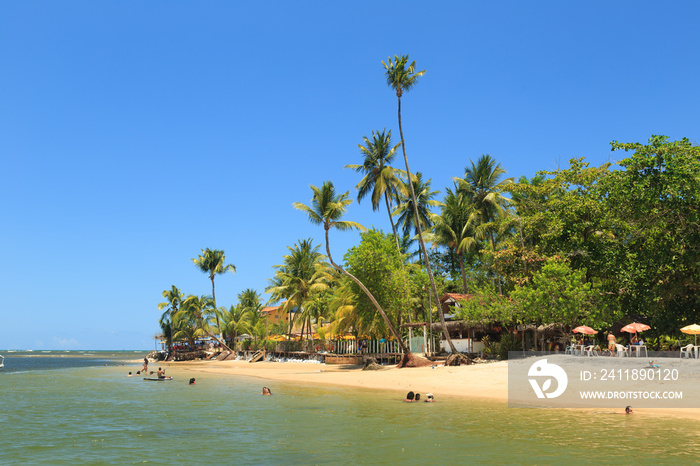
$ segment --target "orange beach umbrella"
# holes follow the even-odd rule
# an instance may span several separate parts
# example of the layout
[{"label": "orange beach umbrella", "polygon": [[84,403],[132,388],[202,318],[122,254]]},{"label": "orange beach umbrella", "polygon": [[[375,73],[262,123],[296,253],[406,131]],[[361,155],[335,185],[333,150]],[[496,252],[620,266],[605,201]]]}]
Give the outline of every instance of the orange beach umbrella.
[{"label": "orange beach umbrella", "polygon": [[590,327],[586,326],[579,326],[573,329],[574,334],[575,333],[580,333],[589,335],[596,334],[599,332],[595,330]]},{"label": "orange beach umbrella", "polygon": [[697,335],[700,334],[700,325],[695,324],[691,324],[691,325],[681,328],[681,332],[688,334],[692,334],[695,335],[695,344],[697,347]]},{"label": "orange beach umbrella", "polygon": [[642,323],[637,323],[635,322],[622,327],[621,331],[630,333],[634,333],[641,332],[647,330],[651,328],[650,326]]}]

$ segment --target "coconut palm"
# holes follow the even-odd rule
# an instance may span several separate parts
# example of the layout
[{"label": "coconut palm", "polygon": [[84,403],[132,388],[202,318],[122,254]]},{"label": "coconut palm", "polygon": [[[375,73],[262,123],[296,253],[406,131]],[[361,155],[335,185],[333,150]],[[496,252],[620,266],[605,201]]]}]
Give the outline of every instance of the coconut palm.
[{"label": "coconut palm", "polygon": [[361,165],[353,164],[345,166],[365,175],[356,187],[358,191],[358,203],[367,196],[371,194],[372,207],[373,211],[378,210],[383,197],[386,206],[397,247],[400,248],[392,213],[392,207],[403,187],[401,176],[405,176],[405,172],[390,166],[395,156],[396,151],[401,144],[397,144],[392,147],[391,138],[391,130],[379,132],[372,131],[372,140],[364,136],[365,146],[357,144],[364,158]]},{"label": "coconut palm", "polygon": [[212,297],[204,296],[189,295],[182,301],[178,315],[186,315],[189,322],[195,322],[198,328],[207,336],[216,340],[225,348],[230,351],[232,350],[226,344],[220,336],[214,335],[211,329],[213,322],[217,322],[217,326],[220,319],[220,311],[214,305]]},{"label": "coconut palm", "polygon": [[[466,166],[464,178],[455,178],[459,189],[470,201],[473,207],[471,222],[475,225],[477,236],[488,238],[493,252],[496,252],[496,238],[501,228],[501,221],[508,216],[507,208],[510,202],[503,194],[508,186],[513,182],[513,178],[500,179],[507,172],[488,154],[484,154],[476,162],[470,161],[471,166]],[[503,294],[500,279],[498,279],[499,294]]]},{"label": "coconut palm", "polygon": [[334,228],[342,231],[354,229],[365,230],[363,226],[355,222],[341,220],[352,200],[348,199],[349,191],[342,194],[337,194],[332,181],[325,181],[321,188],[311,185],[313,195],[310,206],[297,202],[292,205],[296,208],[308,214],[309,220],[312,224],[323,225],[325,232],[325,237],[327,256],[330,262],[335,269],[355,282],[368,297],[382,317],[390,331],[401,347],[404,354],[404,363],[407,362],[411,353],[402,340],[396,329],[389,319],[386,313],[372,294],[361,281],[338,265],[333,261],[329,245],[329,229]]},{"label": "coconut palm", "polygon": [[476,243],[470,221],[472,210],[472,206],[468,198],[457,190],[453,191],[448,188],[440,214],[431,214],[434,225],[430,233],[426,234],[426,240],[433,243],[433,245],[446,246],[456,253],[459,261],[464,293],[468,293],[466,275],[464,268],[464,254],[474,247]]},{"label": "coconut palm", "polygon": [[[232,264],[225,264],[225,252],[222,250],[212,250],[207,248],[202,250],[202,255],[199,255],[196,259],[192,259],[193,263],[204,273],[207,273],[212,283],[212,297],[214,309],[217,309],[216,305],[215,288],[214,280],[215,276],[223,274],[230,270],[234,274],[237,268]],[[216,322],[218,333],[221,334],[220,320],[217,315]]]},{"label": "coconut palm", "polygon": [[251,329],[250,323],[251,319],[251,310],[245,307],[239,301],[239,304],[235,306],[231,306],[227,309],[223,307],[220,308],[221,319],[223,323],[222,330],[224,335],[230,337],[231,342],[235,342],[236,337],[243,334],[250,333]]},{"label": "coconut palm", "polygon": [[[404,55],[400,56],[395,55],[393,60],[389,57],[387,63],[383,62],[387,84],[396,91],[396,95],[398,100],[398,123],[400,132],[402,149],[406,168],[406,173],[408,180],[412,179],[407,156],[404,135],[403,135],[401,115],[401,97],[416,85],[421,77],[425,74],[425,70],[417,72],[415,66],[416,62],[414,61],[409,64],[409,55]],[[422,230],[420,222],[416,222],[419,245],[422,252],[431,285],[431,289],[437,303],[439,303],[439,298],[432,270],[422,235]],[[441,306],[437,305],[444,335],[448,343],[453,355],[458,353],[450,337],[445,324],[444,316]],[[412,183],[407,183],[409,184],[414,213],[416,219],[420,218],[419,215],[414,187]]]},{"label": "coconut palm", "polygon": [[412,182],[416,198],[417,209],[414,209],[413,200],[409,193],[408,183],[402,180],[405,186],[399,195],[400,203],[393,213],[393,215],[398,215],[397,223],[402,226],[402,231],[405,236],[416,236],[418,233],[418,222],[420,222],[420,227],[421,231],[427,231],[432,225],[431,212],[430,207],[440,207],[442,204],[433,198],[440,192],[431,190],[431,180],[423,181],[422,172],[416,172]]},{"label": "coconut palm", "polygon": [[158,304],[158,309],[161,310],[166,309],[161,316],[159,320],[159,324],[162,330],[167,343],[168,352],[171,352],[172,348],[172,340],[173,334],[172,317],[178,310],[184,295],[178,288],[173,285],[170,290],[164,290],[162,294],[166,301]]},{"label": "coconut palm", "polygon": [[308,311],[308,304],[313,300],[315,295],[328,289],[333,277],[325,257],[318,251],[319,245],[314,246],[311,239],[300,240],[292,247],[288,247],[289,253],[283,257],[283,264],[273,266],[277,269],[269,287],[265,291],[271,294],[271,301],[287,300],[281,305],[281,312],[290,312],[295,308],[298,312],[293,313],[292,321],[290,323],[290,334],[296,318],[301,318],[303,323],[302,332],[306,328],[311,326],[311,315]]}]

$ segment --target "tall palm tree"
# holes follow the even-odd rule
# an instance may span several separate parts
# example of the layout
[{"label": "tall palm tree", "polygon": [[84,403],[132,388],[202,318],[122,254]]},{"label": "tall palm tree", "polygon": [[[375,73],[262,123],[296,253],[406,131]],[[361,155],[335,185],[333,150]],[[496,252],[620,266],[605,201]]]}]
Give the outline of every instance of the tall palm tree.
[{"label": "tall palm tree", "polygon": [[[387,84],[396,91],[396,95],[398,100],[398,121],[401,139],[402,148],[406,169],[407,179],[412,179],[406,152],[405,141],[402,128],[401,111],[401,98],[404,92],[407,92],[417,84],[420,78],[425,74],[425,70],[416,72],[415,61],[409,64],[409,56],[405,55],[399,56],[395,54],[393,62],[390,56],[387,63],[383,62]],[[419,243],[423,256],[430,281],[432,291],[436,301],[442,326],[443,334],[448,343],[453,355],[458,353],[451,339],[447,330],[444,318],[444,314],[440,305],[439,297],[435,283],[426,248],[423,239],[420,222],[416,222]],[[412,183],[409,183],[415,218],[419,218],[415,191]]]},{"label": "tall palm tree", "polygon": [[366,230],[363,226],[355,222],[341,220],[352,200],[348,199],[349,191],[342,194],[337,194],[332,181],[325,181],[321,188],[311,185],[313,195],[310,207],[297,201],[293,204],[295,208],[307,213],[309,220],[312,224],[323,225],[325,232],[325,237],[327,256],[333,267],[341,273],[355,282],[367,296],[381,315],[387,326],[400,346],[404,354],[403,363],[407,362],[411,353],[402,340],[396,329],[389,319],[386,313],[372,294],[361,281],[338,265],[333,261],[329,245],[329,229],[334,228],[342,231],[353,229]]},{"label": "tall palm tree", "polygon": [[409,193],[408,183],[404,181],[405,187],[399,195],[400,203],[393,213],[394,215],[398,215],[397,223],[401,225],[404,236],[417,236],[418,232],[418,222],[420,222],[420,227],[421,231],[427,231],[432,225],[431,212],[430,207],[438,207],[442,205],[439,201],[433,199],[440,191],[431,191],[431,180],[423,181],[422,172],[416,172],[412,182],[414,190],[416,194],[416,209],[414,209],[413,200]]},{"label": "tall palm tree", "polygon": [[431,214],[434,224],[432,230],[426,236],[426,240],[431,242],[435,245],[446,246],[456,253],[459,261],[464,293],[468,293],[466,275],[464,268],[464,253],[468,252],[476,243],[470,221],[472,210],[472,206],[466,196],[456,190],[454,192],[448,188],[440,214]]},{"label": "tall palm tree", "polygon": [[[223,274],[230,270],[234,274],[237,268],[232,264],[225,264],[225,252],[222,250],[212,250],[207,248],[202,250],[202,255],[192,259],[193,262],[203,273],[207,273],[212,283],[212,297],[214,309],[217,309],[216,305],[215,288],[214,280],[215,276]],[[220,336],[221,334],[220,320],[217,315],[216,320],[217,329]]]},{"label": "tall palm tree", "polygon": [[179,311],[178,310],[184,296],[182,292],[178,288],[173,285],[170,290],[164,290],[162,294],[166,301],[158,304],[158,309],[161,310],[166,309],[158,320],[166,340],[168,352],[171,352],[172,348],[172,339],[173,335],[172,316]]},{"label": "tall palm tree", "polygon": [[384,198],[396,244],[399,250],[399,244],[392,213],[392,207],[403,187],[401,176],[405,176],[405,172],[390,166],[400,143],[392,147],[391,138],[391,130],[379,132],[372,131],[372,140],[364,136],[365,146],[357,144],[364,158],[361,165],[354,164],[346,165],[345,168],[352,168],[357,172],[365,175],[356,187],[358,191],[358,204],[364,198],[371,193],[372,208],[374,212],[379,209],[380,201]]},{"label": "tall palm tree", "polygon": [[265,291],[271,294],[271,301],[286,300],[280,310],[287,313],[296,308],[290,324],[290,334],[296,319],[301,318],[305,329],[311,325],[311,316],[307,305],[313,300],[315,295],[328,289],[332,278],[331,270],[322,254],[318,252],[319,246],[314,246],[311,239],[299,240],[293,247],[288,247],[290,253],[283,257],[283,264],[273,266],[277,269],[269,287]]},{"label": "tall palm tree", "polygon": [[[496,239],[500,226],[499,222],[508,216],[507,210],[510,200],[503,195],[509,184],[513,183],[513,178],[500,179],[507,172],[488,154],[484,154],[476,162],[470,161],[471,166],[466,166],[464,178],[454,178],[458,185],[458,189],[468,197],[473,206],[472,221],[481,236],[488,238],[493,252],[496,252]],[[499,294],[502,294],[501,279],[497,279]]]}]

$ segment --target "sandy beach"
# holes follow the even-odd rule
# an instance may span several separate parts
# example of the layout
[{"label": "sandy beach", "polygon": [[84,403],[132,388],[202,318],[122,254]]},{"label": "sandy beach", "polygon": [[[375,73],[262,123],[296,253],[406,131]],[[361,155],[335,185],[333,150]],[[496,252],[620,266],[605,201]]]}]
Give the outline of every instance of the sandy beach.
[{"label": "sandy beach", "polygon": [[[167,363],[171,368],[192,373],[193,377],[204,377],[193,373],[214,375],[221,374],[236,375],[283,382],[353,387],[390,391],[398,398],[402,398],[410,390],[421,394],[434,393],[437,401],[442,397],[454,397],[466,400],[487,401],[506,404],[508,399],[508,361],[480,363],[468,366],[447,367],[443,366],[398,369],[394,366],[388,366],[382,370],[364,371],[357,366],[286,362],[264,362],[250,363],[246,361],[192,361],[186,362]],[[670,416],[687,418],[700,421],[700,409],[677,409],[655,408],[653,409],[635,409],[635,415],[644,416]],[[578,409],[583,412],[595,410]]]}]

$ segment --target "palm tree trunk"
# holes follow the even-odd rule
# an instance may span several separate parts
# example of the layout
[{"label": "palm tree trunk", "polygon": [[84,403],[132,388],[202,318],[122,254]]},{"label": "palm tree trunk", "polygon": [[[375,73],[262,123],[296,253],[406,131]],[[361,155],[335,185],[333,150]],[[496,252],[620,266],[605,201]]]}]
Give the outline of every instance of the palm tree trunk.
[{"label": "palm tree trunk", "polygon": [[332,266],[342,274],[349,278],[358,285],[367,296],[380,314],[394,337],[398,342],[405,356],[409,355],[410,351],[402,340],[396,329],[391,322],[383,309],[369,290],[364,285],[360,280],[350,273],[346,271],[335,263],[332,258],[329,246],[329,235],[328,231],[329,229],[328,225],[325,225],[325,235],[327,255]]},{"label": "palm tree trunk", "polygon": [[397,250],[401,255],[400,247],[397,234],[391,211],[389,202],[389,198],[387,193],[385,190],[385,199],[388,213],[392,229],[397,249]]},{"label": "palm tree trunk", "polygon": [[[210,277],[212,284],[212,302],[213,300],[214,309],[217,309],[216,304],[215,294],[214,277],[212,276]],[[221,335],[220,321],[218,316],[219,315],[215,313],[216,320],[217,326],[218,334]]]},{"label": "palm tree trunk", "polygon": [[458,255],[458,259],[460,263],[460,268],[463,285],[463,290],[466,295],[467,293],[467,284],[465,271],[464,266],[463,254],[460,252],[456,255]]},{"label": "palm tree trunk", "polygon": [[[495,262],[494,264],[494,274],[496,278],[499,292],[499,295],[502,295],[502,287],[501,283],[500,278],[499,278],[495,268]],[[494,258],[495,256],[495,240],[493,234],[493,232],[489,232],[490,236],[492,248],[492,252]]]},{"label": "palm tree trunk", "polygon": [[422,253],[430,281],[433,294],[435,298],[442,327],[443,334],[450,347],[452,354],[457,354],[457,350],[452,341],[447,330],[445,322],[444,315],[440,302],[432,271],[423,239],[420,223],[420,219],[418,211],[414,187],[411,178],[411,174],[405,148],[405,143],[402,129],[401,112],[401,99],[400,94],[397,94],[398,100],[398,119],[402,148],[410,190],[416,222],[415,226],[418,234],[419,243]]}]

